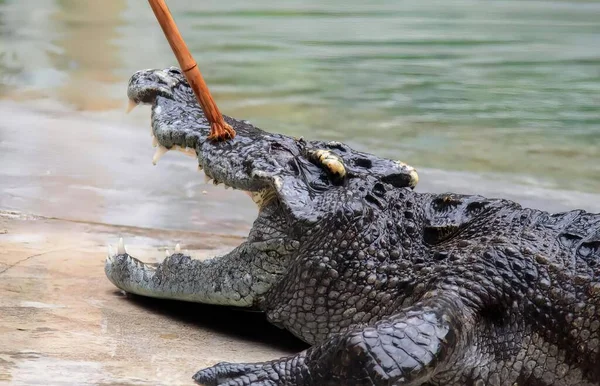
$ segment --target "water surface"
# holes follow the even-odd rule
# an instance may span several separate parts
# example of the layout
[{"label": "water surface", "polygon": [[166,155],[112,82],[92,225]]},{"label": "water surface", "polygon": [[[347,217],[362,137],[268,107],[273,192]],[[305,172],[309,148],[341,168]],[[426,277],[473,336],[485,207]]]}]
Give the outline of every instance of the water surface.
[{"label": "water surface", "polygon": [[[304,137],[343,140],[358,148],[402,160],[424,171],[421,189],[448,190],[521,198],[523,202],[554,210],[572,207],[597,208],[600,180],[600,2],[590,1],[340,1],[176,1],[168,2],[180,28],[223,112],[250,121],[265,129]],[[0,128],[0,146],[12,148],[13,159],[0,167],[6,177],[0,184],[6,194],[0,204],[20,208],[30,205],[21,189],[40,200],[49,191],[42,178],[33,176],[35,189],[23,184],[28,175],[18,177],[20,161],[15,146],[36,136],[30,162],[40,167],[59,163],[56,158],[39,158],[55,142],[65,143],[65,150],[79,146],[90,165],[102,168],[90,154],[103,154],[104,169],[77,171],[56,167],[69,178],[81,178],[90,189],[98,189],[100,178],[135,180],[147,170],[134,163],[122,168],[121,152],[147,153],[144,163],[151,158],[150,144],[136,140],[125,127],[147,129],[149,114],[146,109],[124,117],[126,81],[133,72],[142,68],[161,68],[176,62],[146,2],[119,0],[90,1],[66,0],[0,0],[0,98],[28,106],[43,103],[46,114],[82,113],[64,126],[79,132],[59,131],[45,138],[30,127],[17,129],[22,119]],[[140,187],[151,181],[142,177],[141,185],[126,187],[141,193],[139,199],[131,201],[136,213],[148,213],[141,202],[156,194],[156,206],[163,207],[183,195],[195,206],[203,186],[171,187],[176,195]],[[101,122],[96,125],[76,125],[84,116]],[[122,191],[111,185],[116,202],[123,203]],[[221,216],[228,219],[233,215],[225,204]],[[127,220],[151,223],[145,216]],[[63,164],[72,164],[76,158],[68,156]],[[112,138],[114,148],[103,150]],[[185,174],[180,181],[198,177]],[[24,134],[15,140],[15,131]],[[50,124],[61,126],[59,119]]]}]

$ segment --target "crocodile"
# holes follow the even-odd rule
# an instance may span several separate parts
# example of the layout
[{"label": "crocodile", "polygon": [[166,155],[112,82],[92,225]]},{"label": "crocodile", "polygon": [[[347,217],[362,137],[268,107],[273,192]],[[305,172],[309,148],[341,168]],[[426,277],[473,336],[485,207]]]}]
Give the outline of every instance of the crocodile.
[{"label": "crocodile", "polygon": [[144,263],[128,254],[122,242],[106,258],[105,273],[114,285],[127,292],[144,296],[239,307],[264,313],[268,321],[288,331],[310,345],[296,355],[259,363],[219,363],[195,373],[192,380],[207,385],[600,385],[600,215],[578,210],[553,214],[523,207],[508,200],[450,193],[434,194],[413,190],[419,178],[414,168],[404,163],[361,152],[339,142],[311,141],[263,131],[248,122],[224,117],[238,134],[232,141],[216,142],[207,140],[209,125],[180,69],[173,68],[137,71],[130,79],[127,95],[134,104],[150,104],[153,140],[157,148],[155,162],[166,150],[180,150],[195,157],[209,180],[247,192],[258,205],[258,215],[245,241],[229,253],[206,260],[193,259],[178,248],[160,264]]}]

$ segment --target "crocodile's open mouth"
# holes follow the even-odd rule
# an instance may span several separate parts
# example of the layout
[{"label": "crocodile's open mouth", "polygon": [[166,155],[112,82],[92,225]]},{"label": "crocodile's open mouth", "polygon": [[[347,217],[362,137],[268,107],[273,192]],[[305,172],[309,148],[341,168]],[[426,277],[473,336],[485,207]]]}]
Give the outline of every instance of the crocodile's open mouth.
[{"label": "crocodile's open mouth", "polygon": [[[247,122],[224,116],[225,121],[235,129],[236,135],[233,139],[218,142],[207,140],[211,127],[179,68],[160,70],[145,70],[136,72],[129,81],[128,94],[132,107],[141,103],[151,105],[151,122],[152,144],[156,149],[152,162],[156,164],[167,151],[179,151],[196,159],[198,167],[204,171],[207,182],[246,192],[259,207],[259,212],[245,241],[225,255],[201,261],[186,255],[178,248],[160,264],[146,264],[127,254],[123,243],[119,243],[116,254],[110,250],[105,266],[106,276],[118,287],[128,292],[155,297],[250,307],[274,284],[278,282],[291,257],[301,247],[298,240],[302,234],[311,232],[324,217],[337,210],[353,211],[351,201],[367,200],[372,205],[381,204],[375,196],[369,196],[365,186],[372,186],[375,190],[384,184],[399,188],[413,188],[419,180],[415,169],[399,161],[382,158],[355,150],[340,142],[306,141],[302,139],[266,132]],[[239,261],[249,264],[247,270],[240,269]],[[226,278],[217,283],[214,278],[225,274]]]}]

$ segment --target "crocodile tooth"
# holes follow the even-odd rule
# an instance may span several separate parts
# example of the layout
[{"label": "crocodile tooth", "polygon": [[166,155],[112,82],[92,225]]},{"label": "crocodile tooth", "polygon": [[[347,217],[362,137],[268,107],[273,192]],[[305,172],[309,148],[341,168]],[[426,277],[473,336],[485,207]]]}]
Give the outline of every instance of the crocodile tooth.
[{"label": "crocodile tooth", "polygon": [[154,135],[152,135],[152,145],[153,147],[157,147],[159,145],[158,141]]},{"label": "crocodile tooth", "polygon": [[195,149],[193,149],[189,147],[182,147],[178,145],[174,145],[171,150],[175,150],[183,153],[184,154],[193,158],[196,158],[197,156]]},{"label": "crocodile tooth", "polygon": [[180,152],[181,150],[184,154],[193,158],[195,158],[197,157],[196,150],[192,148],[188,147],[184,147],[186,148],[180,148]]},{"label": "crocodile tooth", "polygon": [[177,243],[175,247],[175,253],[179,253],[181,252],[181,248],[179,243]]},{"label": "crocodile tooth", "polygon": [[126,250],[124,244],[123,238],[120,238],[118,244],[117,252],[119,256],[120,255],[126,254]]},{"label": "crocodile tooth", "polygon": [[198,171],[202,171],[203,169],[204,168],[200,165],[198,165]]},{"label": "crocodile tooth", "polygon": [[211,178],[207,175],[205,173],[204,177],[204,181],[205,183],[209,183],[211,180]]},{"label": "crocodile tooth", "polygon": [[169,250],[165,250],[165,254],[167,258],[168,257],[172,255],[170,253]]},{"label": "crocodile tooth", "polygon": [[107,245],[108,249],[108,257],[112,259],[115,255],[114,250],[113,250],[111,245],[109,244]]},{"label": "crocodile tooth", "polygon": [[159,160],[168,150],[167,148],[161,145],[158,145],[158,146],[152,160],[153,165],[156,165]]},{"label": "crocodile tooth", "polygon": [[130,99],[129,98],[128,105],[128,106],[126,110],[126,113],[130,113],[138,104],[132,100]]},{"label": "crocodile tooth", "polygon": [[265,178],[269,177],[269,174],[264,171],[260,170],[253,170],[251,174],[251,177],[260,178]]}]

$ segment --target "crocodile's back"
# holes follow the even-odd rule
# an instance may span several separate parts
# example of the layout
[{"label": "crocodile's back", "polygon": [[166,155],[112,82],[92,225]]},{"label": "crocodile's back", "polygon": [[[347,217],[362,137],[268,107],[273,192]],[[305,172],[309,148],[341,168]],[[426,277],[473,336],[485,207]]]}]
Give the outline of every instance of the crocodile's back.
[{"label": "crocodile's back", "polygon": [[444,281],[452,285],[459,284],[474,293],[475,302],[481,302],[483,319],[478,334],[484,337],[467,355],[472,358],[480,356],[481,360],[473,368],[473,374],[457,382],[451,379],[439,379],[438,384],[459,384],[478,377],[479,371],[497,371],[500,380],[517,379],[516,385],[575,385],[600,384],[600,215],[577,211],[554,214],[532,209],[525,209],[513,202],[474,196],[452,195],[432,195],[427,197],[424,207],[424,242],[431,246],[433,255],[449,256],[454,255],[466,256],[443,268]]},{"label": "crocodile's back", "polygon": [[[530,366],[544,364],[548,381],[555,379],[547,384],[563,384],[557,379],[569,380],[566,384],[580,384],[577,380],[582,378],[600,383],[600,215],[577,211],[554,214],[528,209],[521,209],[516,214],[509,229],[520,233],[519,238],[508,237],[515,248],[505,250],[511,265],[512,274],[521,276],[526,284],[514,294],[516,298],[520,297],[525,318],[525,328],[532,330],[525,338],[529,344],[525,354]],[[514,258],[508,256],[516,251]]]},{"label": "crocodile's back", "polygon": [[588,213],[581,211],[574,211],[569,212],[543,216],[539,224],[556,232],[556,239],[562,249],[566,250],[567,254],[571,257],[571,263],[576,265],[577,270],[597,277],[600,263],[600,215]]}]

